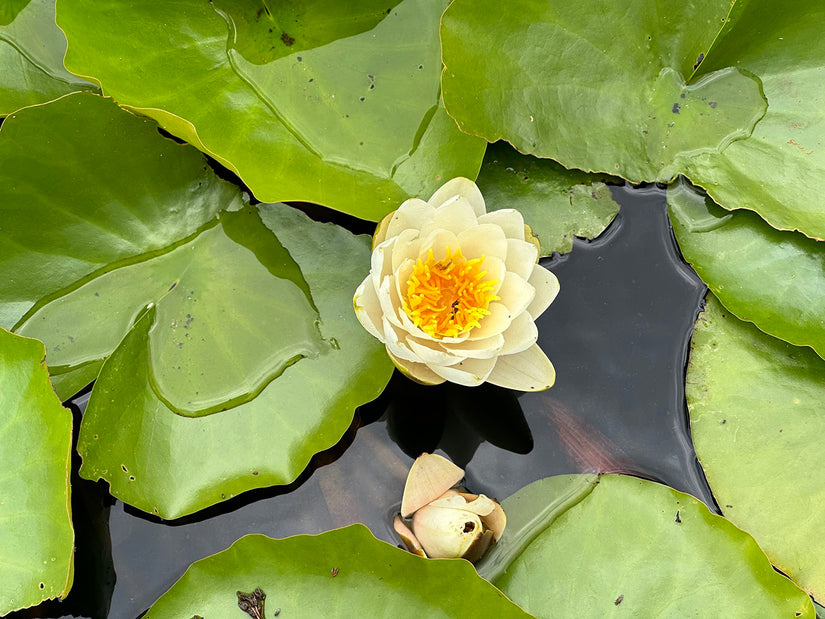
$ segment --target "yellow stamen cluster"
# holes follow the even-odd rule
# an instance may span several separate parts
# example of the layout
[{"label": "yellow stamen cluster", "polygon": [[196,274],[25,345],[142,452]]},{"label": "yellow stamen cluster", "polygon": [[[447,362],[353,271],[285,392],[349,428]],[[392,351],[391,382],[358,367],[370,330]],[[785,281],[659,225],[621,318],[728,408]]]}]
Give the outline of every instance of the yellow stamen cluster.
[{"label": "yellow stamen cluster", "polygon": [[480,270],[485,257],[466,260],[459,249],[453,255],[447,247],[445,258],[436,261],[430,249],[426,262],[419,258],[407,283],[407,297],[404,303],[404,310],[416,326],[433,338],[456,337],[469,330],[480,325],[480,320],[489,313],[489,302],[500,299],[491,290],[499,283],[494,280],[483,280],[487,272]]}]

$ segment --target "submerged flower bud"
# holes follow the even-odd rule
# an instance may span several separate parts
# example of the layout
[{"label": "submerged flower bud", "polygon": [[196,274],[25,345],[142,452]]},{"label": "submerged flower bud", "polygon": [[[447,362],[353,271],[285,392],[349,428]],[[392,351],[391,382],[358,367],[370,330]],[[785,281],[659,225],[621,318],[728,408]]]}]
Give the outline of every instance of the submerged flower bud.
[{"label": "submerged flower bud", "polygon": [[[464,558],[474,562],[480,559],[494,541],[499,539],[505,528],[506,520],[503,510],[497,502],[483,495],[464,493],[452,488],[464,475],[464,471],[442,457],[434,454],[422,454],[413,464],[406,482],[400,515],[395,517],[394,528],[410,551],[421,556],[436,558]],[[412,517],[412,530],[407,526],[402,518]]]},{"label": "submerged flower bud", "polygon": [[426,202],[417,198],[406,201],[378,225],[373,242],[371,271],[356,291],[353,299],[356,315],[365,328],[385,345],[394,364],[405,374],[423,384],[439,384],[445,380],[473,387],[486,381],[507,388],[529,391],[548,389],[555,382],[555,369],[537,344],[536,318],[551,304],[560,287],[554,274],[537,264],[539,252],[536,241],[519,212],[510,208],[487,213],[484,200],[476,184],[465,178],[455,178],[445,184]]}]

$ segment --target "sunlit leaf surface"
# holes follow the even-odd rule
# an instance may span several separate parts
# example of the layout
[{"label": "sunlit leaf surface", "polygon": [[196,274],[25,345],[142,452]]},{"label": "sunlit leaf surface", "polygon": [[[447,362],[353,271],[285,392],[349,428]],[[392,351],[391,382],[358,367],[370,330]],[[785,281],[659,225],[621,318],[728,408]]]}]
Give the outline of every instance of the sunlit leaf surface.
[{"label": "sunlit leaf surface", "polygon": [[548,256],[555,252],[566,253],[571,250],[575,236],[591,239],[602,233],[618,212],[619,206],[612,198],[609,189],[604,183],[609,177],[568,170],[552,161],[543,161],[530,156],[522,155],[503,142],[488,147],[477,183],[483,194],[488,211],[509,208],[518,209],[541,243],[541,256]]},{"label": "sunlit leaf surface", "polygon": [[555,159],[565,166],[619,175],[634,182],[670,179],[698,154],[722,150],[733,141],[747,137],[766,107],[758,81],[735,68],[724,68],[699,80],[688,81],[701,54],[707,50],[731,8],[730,0],[703,0],[678,4],[664,0],[635,0],[620,3],[604,0],[588,3],[586,9],[575,3],[557,1],[541,3],[519,0],[501,5],[491,0],[456,0],[445,13],[442,24],[445,69],[443,83],[446,108],[464,131],[492,140],[506,139],[522,152]]},{"label": "sunlit leaf surface", "polygon": [[819,516],[825,508],[825,481],[820,463],[822,442],[825,438],[825,418],[822,413],[822,403],[825,398],[825,361],[806,348],[798,348],[764,334],[753,326],[736,319],[709,295],[706,309],[700,316],[693,336],[686,386],[692,434],[697,454],[720,508],[728,519],[754,536],[775,565],[820,600],[825,599],[825,562],[823,548],[825,524]]},{"label": "sunlit leaf surface", "polygon": [[825,358],[825,244],[808,238],[798,232],[778,231],[754,213],[746,210],[726,211],[692,188],[688,183],[682,181],[668,188],[668,201],[673,231],[684,256],[721,302],[739,318],[753,323],[767,333],[796,345],[808,345]]},{"label": "sunlit leaf surface", "polygon": [[0,329],[0,494],[0,614],[35,605],[46,599],[66,596],[73,581],[74,535],[71,518],[69,476],[71,456],[72,415],[62,407],[51,387],[47,370],[43,362],[45,351],[41,343],[31,339],[19,337]]},{"label": "sunlit leaf surface", "polygon": [[814,618],[814,611],[810,598],[785,577],[774,571],[764,553],[752,538],[722,518],[711,513],[703,503],[688,495],[649,481],[617,475],[590,476],[572,475],[543,479],[528,486],[502,502],[509,519],[506,532],[493,552],[478,566],[480,572],[523,608],[537,617],[602,617],[614,615],[646,617],[676,617],[699,616],[708,613],[728,617],[753,617],[754,608],[765,616]]},{"label": "sunlit leaf surface", "polygon": [[378,540],[361,524],[313,536],[302,535],[278,540],[259,535],[251,535],[241,538],[227,550],[194,563],[179,581],[150,608],[145,619],[243,616],[239,608],[239,592],[250,594],[258,587],[265,595],[265,616],[291,616],[313,618],[347,616],[416,618],[427,617],[469,618],[483,616],[508,618],[529,616],[478,575],[469,562],[462,560],[430,560],[421,558]]},{"label": "sunlit leaf surface", "polygon": [[93,88],[92,84],[66,71],[63,65],[63,58],[66,48],[66,38],[55,24],[55,0],[4,0],[0,5],[0,93],[0,116],[4,116],[24,106],[46,102],[68,93]]},{"label": "sunlit leaf surface", "polygon": [[[154,329],[169,330],[168,318],[160,319],[161,303],[143,313],[102,369],[83,419],[78,448],[84,459],[80,474],[89,479],[105,478],[110,484],[112,493],[131,505],[166,518],[177,518],[254,488],[292,482],[307,465],[312,455],[335,444],[350,425],[355,407],[376,397],[389,379],[392,366],[380,343],[360,326],[352,310],[352,292],[361,281],[369,261],[369,238],[355,236],[337,226],[312,222],[305,215],[285,205],[260,205],[260,218],[273,233],[271,243],[280,242],[297,264],[309,288],[320,324],[319,351],[287,367],[282,374],[267,384],[256,398],[225,411],[195,419],[176,414],[159,396],[152,379],[151,344]],[[242,349],[226,348],[229,360],[205,359],[206,366],[220,367],[231,362],[231,354],[249,354]],[[278,318],[274,310],[271,318],[258,316],[266,325],[252,323],[251,328],[278,327]],[[198,310],[192,309],[192,334],[197,331]],[[160,368],[169,374],[184,370],[170,365]],[[178,325],[178,339],[187,342],[185,329]],[[237,314],[240,322],[255,313]]]},{"label": "sunlit leaf surface", "polygon": [[347,9],[352,20],[332,20],[342,10],[317,1],[301,9],[275,8],[230,0],[209,3],[196,0],[162,3],[87,0],[59,3],[57,20],[70,42],[65,64],[76,74],[92,76],[120,102],[152,117],[172,133],[192,143],[235,170],[261,201],[302,200],[323,204],[375,221],[409,197],[427,197],[447,179],[456,176],[476,177],[483,155],[484,141],[462,134],[446,115],[440,102],[440,48],[438,26],[445,0],[405,0],[394,7],[364,0]]}]

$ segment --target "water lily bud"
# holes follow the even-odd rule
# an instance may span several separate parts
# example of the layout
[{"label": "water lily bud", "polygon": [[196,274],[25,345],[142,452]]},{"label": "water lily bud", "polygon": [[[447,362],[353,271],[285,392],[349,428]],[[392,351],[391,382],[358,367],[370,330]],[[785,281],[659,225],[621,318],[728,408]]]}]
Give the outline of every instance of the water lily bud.
[{"label": "water lily bud", "polygon": [[449,507],[435,506],[431,504],[419,509],[413,517],[413,532],[427,555],[434,558],[446,558],[463,557],[483,533],[483,526],[478,515],[468,511]]},{"label": "water lily bud", "polygon": [[[406,482],[400,515],[396,516],[393,525],[409,551],[420,556],[436,558],[464,558],[471,561],[480,559],[492,543],[500,538],[506,525],[506,518],[500,504],[486,496],[462,492],[452,488],[464,476],[464,471],[443,457],[433,454],[422,454],[413,464]],[[412,515],[412,528],[408,527],[402,518]]]}]

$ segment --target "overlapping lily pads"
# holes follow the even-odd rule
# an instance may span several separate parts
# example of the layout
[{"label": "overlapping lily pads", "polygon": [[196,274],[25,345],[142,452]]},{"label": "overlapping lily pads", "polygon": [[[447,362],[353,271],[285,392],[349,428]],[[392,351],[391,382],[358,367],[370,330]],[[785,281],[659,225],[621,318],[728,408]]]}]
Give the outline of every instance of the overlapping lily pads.
[{"label": "overlapping lily pads", "polygon": [[46,102],[71,92],[93,88],[92,84],[66,71],[63,65],[63,58],[66,48],[66,38],[55,24],[55,0],[8,0],[0,5],[0,76],[0,116],[4,116],[25,106]]},{"label": "overlapping lily pads", "polygon": [[740,319],[752,322],[765,332],[796,345],[810,345],[820,356],[825,357],[825,245],[795,232],[775,230],[755,213],[745,210],[726,212],[683,180],[668,188],[668,205],[674,233],[685,258],[722,303]]},{"label": "overlapping lily pads", "polygon": [[555,252],[566,253],[572,249],[574,237],[593,238],[602,233],[613,220],[620,206],[612,199],[609,188],[603,183],[611,177],[589,174],[574,170],[567,170],[555,162],[541,160],[520,154],[505,143],[498,143],[488,147],[477,183],[483,194],[488,211],[506,208],[514,208],[520,211],[541,243],[541,256],[548,256]]},{"label": "overlapping lily pads", "polygon": [[46,599],[66,596],[72,584],[73,574],[74,536],[71,517],[69,475],[71,459],[72,416],[70,412],[62,407],[51,388],[46,367],[43,363],[45,352],[43,345],[35,340],[19,337],[0,328],[0,438],[2,442],[0,453],[0,614],[34,605]]},{"label": "overlapping lily pads", "polygon": [[689,159],[702,152],[717,152],[735,140],[746,137],[765,111],[766,106],[758,81],[734,68],[725,68],[697,82],[687,83],[701,54],[707,51],[731,8],[729,0],[710,0],[676,4],[662,0],[636,0],[619,4],[605,0],[589,4],[587,10],[568,2],[536,3],[520,0],[501,7],[493,1],[457,0],[446,10],[442,24],[445,69],[443,79],[445,105],[462,129],[490,140],[507,139],[522,152],[555,159],[567,167],[619,175],[634,182],[671,179]]},{"label": "overlapping lily pads", "polygon": [[676,4],[659,0],[591,3],[586,11],[571,3],[510,2],[503,10],[493,3],[458,0],[445,13],[442,28],[445,69],[443,84],[446,108],[464,130],[491,140],[503,138],[513,143],[520,151],[555,159],[566,166],[615,174],[632,181],[667,181],[680,171],[707,190],[724,208],[756,210],[776,228],[800,230],[812,237],[825,238],[825,214],[818,200],[825,185],[825,116],[825,50],[819,26],[825,17],[825,10],[817,0],[805,0],[789,6],[779,0],[746,3],[715,0]]},{"label": "overlapping lily pads", "polygon": [[[226,411],[194,419],[178,415],[159,397],[151,376],[152,329],[168,329],[166,320],[160,322],[160,304],[144,312],[102,368],[83,420],[78,448],[83,457],[82,476],[92,479],[103,478],[110,482],[111,493],[132,505],[165,518],[177,518],[256,487],[289,483],[297,477],[314,454],[335,444],[351,423],[355,407],[376,397],[389,379],[392,367],[381,345],[360,326],[351,309],[352,292],[361,279],[369,258],[369,238],[354,236],[335,225],[314,223],[301,213],[283,205],[261,205],[260,216],[301,269],[318,313],[322,340],[320,352],[289,366],[253,399]],[[279,313],[261,317],[254,312],[235,315],[242,328],[278,328]],[[246,324],[250,317],[270,323],[265,325]],[[232,363],[231,357],[226,361],[208,360],[211,365]],[[173,364],[164,370],[174,373],[178,368]]]},{"label": "overlapping lily pads", "polygon": [[811,599],[791,581],[775,571],[755,541],[725,519],[711,513],[703,503],[688,495],[649,481],[617,475],[592,476],[576,475],[549,478],[533,483],[502,502],[509,519],[506,532],[492,552],[478,565],[480,572],[523,608],[537,617],[602,617],[614,614],[645,617],[714,615],[729,617],[752,617],[756,607],[763,616],[815,617]]},{"label": "overlapping lily pads", "polygon": [[735,17],[719,36],[699,69],[700,75],[729,65],[758,76],[769,104],[767,112],[748,139],[733,143],[721,156],[702,156],[691,159],[685,173],[696,183],[704,187],[718,203],[726,208],[744,208],[755,210],[775,227],[787,230],[797,229],[814,238],[825,239],[825,212],[821,198],[825,184],[825,40],[820,26],[825,18],[825,5],[817,0],[800,0],[790,4],[777,0],[762,0],[758,2],[736,2]]},{"label": "overlapping lily pads", "polygon": [[[96,377],[103,361],[112,354],[93,392],[79,440],[84,476],[109,480],[113,494],[145,510],[169,518],[185,515],[254,487],[292,482],[314,454],[335,444],[350,424],[355,407],[377,396],[392,370],[381,345],[360,327],[351,310],[351,295],[369,264],[369,242],[335,226],[315,223],[286,205],[244,206],[238,190],[214,177],[199,152],[161,137],[152,121],[140,119],[95,95],[72,95],[47,105],[24,110],[6,122],[0,132],[0,154],[8,180],[2,184],[4,217],[0,221],[0,298],[4,323],[45,341],[61,396],[66,397]],[[45,129],[49,126],[53,139],[35,148],[21,162],[19,145]],[[136,150],[116,147],[129,142]]]},{"label": "overlapping lily pads", "polygon": [[[70,40],[65,65],[73,72],[95,79],[121,103],[156,119],[163,127],[208,153],[238,173],[261,201],[303,200],[327,205],[375,221],[408,197],[428,195],[453,175],[475,178],[483,156],[485,141],[462,134],[447,116],[440,102],[440,50],[438,24],[446,0],[404,0],[377,17],[375,0],[356,3],[353,21],[326,22],[326,3],[312,3],[305,14],[288,16],[248,4],[230,1],[207,3],[194,0],[150,6],[143,2],[89,1],[58,2],[57,21]],[[314,25],[319,18],[326,26],[316,31]]]},{"label": "overlapping lily pads", "polygon": [[692,342],[686,385],[692,435],[697,454],[718,504],[728,519],[754,536],[775,565],[820,600],[825,599],[825,523],[820,516],[825,508],[825,480],[821,465],[821,446],[825,436],[825,418],[822,413],[822,403],[825,398],[825,361],[806,348],[798,348],[764,334],[753,326],[736,319],[710,295],[706,309],[698,320]]},{"label": "overlapping lily pads", "polygon": [[353,525],[314,536],[302,535],[278,540],[259,535],[250,535],[240,539],[227,550],[194,563],[182,578],[149,609],[145,619],[177,618],[194,616],[213,617],[240,616],[239,602],[254,596],[256,588],[265,595],[263,616],[323,617],[358,615],[372,617],[465,617],[492,616],[505,618],[529,616],[486,581],[478,577],[470,563],[462,560],[427,560],[377,540],[363,525]]},{"label": "overlapping lily pads", "polygon": [[[0,136],[0,326],[20,331],[44,341],[57,392],[64,400],[94,379],[102,359],[112,351],[142,306],[160,295],[157,289],[145,299],[150,282],[142,282],[139,290],[117,290],[118,305],[99,303],[100,297],[55,321],[43,319],[51,311],[50,304],[85,283],[119,266],[137,262],[164,251],[215,222],[216,213],[223,209],[237,210],[243,204],[237,189],[215,177],[198,151],[159,137],[156,124],[119,109],[112,101],[92,94],[73,94],[44,106],[23,110],[5,120]],[[36,322],[29,320],[38,309],[42,314]],[[163,289],[164,294],[176,279],[172,276]]]}]

